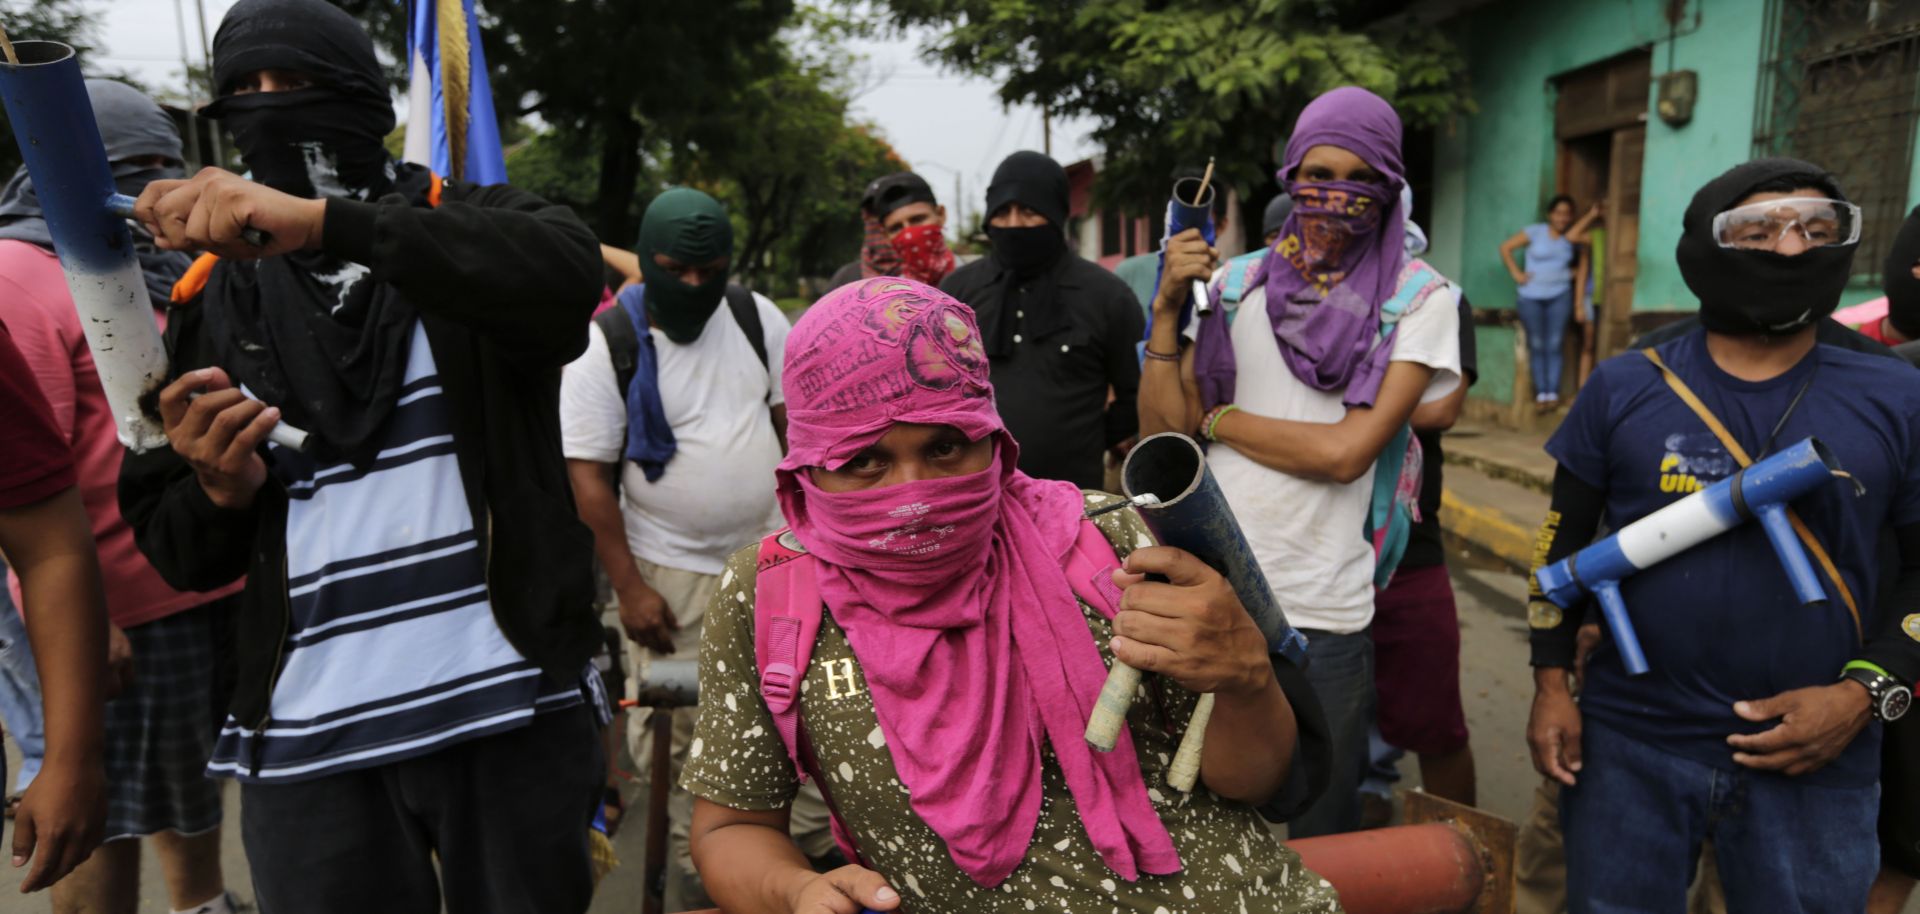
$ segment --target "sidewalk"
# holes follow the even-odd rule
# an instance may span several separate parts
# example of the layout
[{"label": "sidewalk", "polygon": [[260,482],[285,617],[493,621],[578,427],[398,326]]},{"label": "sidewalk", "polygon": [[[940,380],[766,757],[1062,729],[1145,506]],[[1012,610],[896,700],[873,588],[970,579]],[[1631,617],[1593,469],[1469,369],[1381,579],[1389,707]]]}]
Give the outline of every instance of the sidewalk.
[{"label": "sidewalk", "polygon": [[1528,434],[1465,421],[1444,436],[1445,471],[1440,518],[1442,529],[1523,574],[1531,564],[1535,534],[1547,511],[1555,463],[1542,449],[1546,434]]}]

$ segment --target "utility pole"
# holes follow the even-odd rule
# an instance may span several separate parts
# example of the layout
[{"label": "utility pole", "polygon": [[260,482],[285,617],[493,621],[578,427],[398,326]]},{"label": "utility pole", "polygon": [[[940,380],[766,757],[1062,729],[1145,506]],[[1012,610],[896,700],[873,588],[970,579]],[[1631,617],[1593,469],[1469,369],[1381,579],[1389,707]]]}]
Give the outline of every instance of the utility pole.
[{"label": "utility pole", "polygon": [[1042,104],[1043,151],[1047,156],[1052,156],[1051,141],[1050,110],[1050,105]]},{"label": "utility pole", "polygon": [[[207,69],[207,78],[209,82],[209,98],[216,100],[219,96],[219,86],[214,84],[210,46],[207,30],[204,0],[195,0],[203,62]],[[214,160],[211,164],[224,167],[226,163],[220,130],[214,128],[211,132]]]},{"label": "utility pole", "polygon": [[183,0],[174,0],[178,40],[187,95],[187,152],[196,169],[210,164],[201,157],[198,124],[199,117],[197,112],[199,95],[191,71],[191,62],[184,13]]}]

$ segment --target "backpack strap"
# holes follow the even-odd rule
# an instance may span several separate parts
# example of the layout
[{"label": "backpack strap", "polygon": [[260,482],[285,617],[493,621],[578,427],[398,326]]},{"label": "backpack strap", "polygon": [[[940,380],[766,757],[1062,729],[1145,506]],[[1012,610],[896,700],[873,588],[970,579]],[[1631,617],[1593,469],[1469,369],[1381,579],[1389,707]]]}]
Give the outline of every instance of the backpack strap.
[{"label": "backpack strap", "polygon": [[820,774],[814,750],[802,724],[799,697],[825,607],[818,591],[811,558],[785,528],[762,539],[757,563],[754,607],[756,667],[759,671],[761,696],[770,712],[799,782],[814,781],[829,809],[831,831],[838,847],[851,861],[867,863],[840,814],[825,777]]},{"label": "backpack strap", "polygon": [[743,331],[765,369],[770,371],[770,359],[765,337],[764,328],[755,298],[750,291],[740,285],[728,283],[725,293],[725,301],[736,323]]},{"label": "backpack strap", "polygon": [[1092,520],[1082,519],[1076,540],[1065,557],[1063,565],[1073,591],[1078,598],[1109,619],[1116,615],[1123,591],[1112,581],[1112,572],[1121,567],[1116,551],[1101,530]]},{"label": "backpack strap", "polygon": [[[1753,463],[1752,459],[1720,420],[1677,374],[1668,366],[1653,347],[1638,350],[1660,373],[1667,385],[1697,416],[1741,467],[1745,468]],[[1788,505],[1786,512],[1795,533],[1835,586],[1851,616],[1859,640],[1864,643],[1864,632],[1861,614],[1854,596],[1828,552],[1794,509]]]},{"label": "backpack strap", "polygon": [[755,652],[761,692],[798,778],[804,783],[810,776],[802,754],[799,697],[824,610],[810,558],[796,541],[782,542],[789,537],[784,529],[762,539],[757,564],[754,608]]},{"label": "backpack strap", "polygon": [[601,330],[607,342],[610,356],[616,377],[617,388],[624,402],[636,370],[639,344],[638,332],[633,318],[634,310],[641,307],[632,294],[640,287],[631,286],[617,294],[615,307],[609,308],[594,317],[594,322]]}]

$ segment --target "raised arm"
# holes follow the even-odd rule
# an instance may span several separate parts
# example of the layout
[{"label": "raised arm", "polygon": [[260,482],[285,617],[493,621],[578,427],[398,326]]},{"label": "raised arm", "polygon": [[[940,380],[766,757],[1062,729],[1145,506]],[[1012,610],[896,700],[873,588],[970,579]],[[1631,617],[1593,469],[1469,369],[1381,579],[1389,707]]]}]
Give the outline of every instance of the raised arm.
[{"label": "raised arm", "polygon": [[1193,280],[1209,278],[1218,260],[1218,251],[1207,244],[1197,229],[1189,229],[1170,240],[1167,246],[1167,265],[1153,303],[1153,329],[1147,343],[1138,396],[1139,434],[1142,438],[1168,431],[1192,433],[1200,420],[1201,404],[1193,373],[1191,347],[1181,346],[1180,310]]},{"label": "raised arm", "polygon": [[[192,179],[152,181],[135,204],[135,215],[167,250],[205,249],[232,259],[267,258],[303,250],[323,250],[342,259],[369,267],[372,280],[397,286],[422,311],[468,325],[508,354],[557,367],[577,356],[585,345],[585,326],[602,288],[602,259],[597,240],[570,210],[509,186],[448,185],[441,206],[423,209],[398,200],[364,202],[340,198],[318,200],[295,197],[216,168],[205,168]],[[243,229],[265,232],[269,243],[256,248],[242,238]]]},{"label": "raised arm", "polygon": [[1569,241],[1577,245],[1584,244],[1588,242],[1588,233],[1592,227],[1604,214],[1604,204],[1596,201],[1583,216],[1570,227],[1565,236]]},{"label": "raised arm", "polygon": [[597,239],[570,209],[506,185],[476,187],[457,199],[450,186],[447,201],[432,209],[391,202],[364,203],[336,198],[327,200],[325,248],[339,257],[371,267],[373,280],[393,284],[423,311],[469,326],[507,352],[557,367],[578,356],[586,344],[586,325],[601,295],[603,262]]}]

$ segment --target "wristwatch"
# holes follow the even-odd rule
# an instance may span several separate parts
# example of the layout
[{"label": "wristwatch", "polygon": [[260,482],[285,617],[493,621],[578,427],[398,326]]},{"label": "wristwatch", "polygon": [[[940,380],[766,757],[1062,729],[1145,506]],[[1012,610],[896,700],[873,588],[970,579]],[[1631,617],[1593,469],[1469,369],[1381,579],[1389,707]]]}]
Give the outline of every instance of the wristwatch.
[{"label": "wristwatch", "polygon": [[1897,721],[1907,713],[1912,703],[1912,690],[1908,686],[1879,670],[1867,668],[1863,665],[1850,665],[1843,671],[1842,678],[1860,683],[1869,693],[1872,717],[1886,724]]}]

